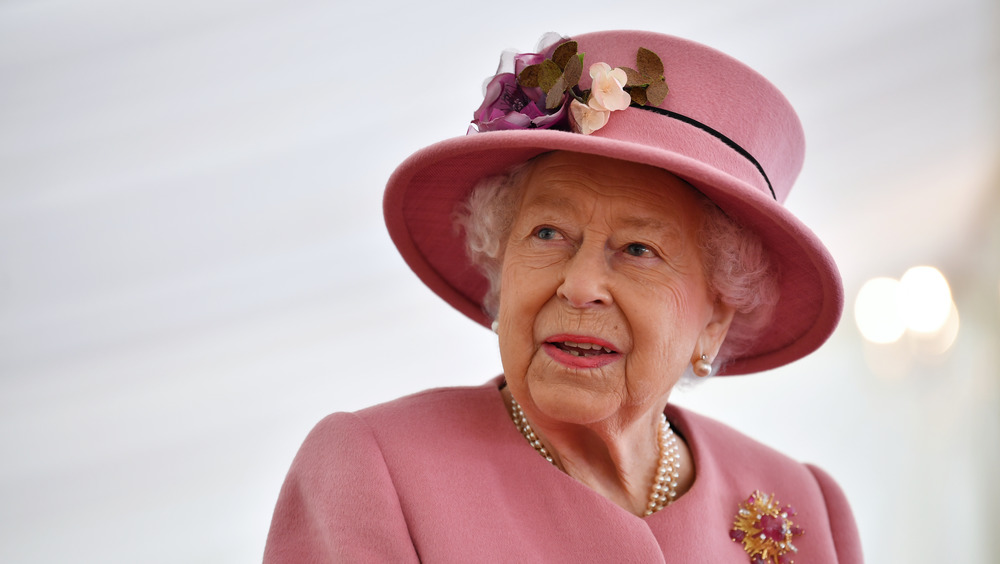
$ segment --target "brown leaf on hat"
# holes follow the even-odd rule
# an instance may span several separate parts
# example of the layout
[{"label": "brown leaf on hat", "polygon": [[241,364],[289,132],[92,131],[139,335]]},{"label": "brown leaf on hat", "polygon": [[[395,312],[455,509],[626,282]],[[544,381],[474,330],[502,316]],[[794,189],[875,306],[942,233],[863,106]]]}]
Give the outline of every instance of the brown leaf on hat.
[{"label": "brown leaf on hat", "polygon": [[646,77],[650,79],[663,79],[664,67],[660,58],[653,51],[640,47],[637,53],[637,63],[639,72]]},{"label": "brown leaf on hat", "polygon": [[546,93],[546,109],[553,110],[563,104],[565,92],[578,84],[582,74],[582,54],[577,54],[577,42],[569,41],[558,46],[551,58],[545,60],[538,64],[525,67],[517,78],[519,84],[523,87],[539,87]]},{"label": "brown leaf on hat", "polygon": [[535,64],[524,68],[518,76],[517,79],[519,84],[524,87],[533,88],[539,87],[539,69],[540,65]]},{"label": "brown leaf on hat", "polygon": [[546,102],[546,109],[554,109],[559,107],[563,102],[564,94],[566,90],[564,78],[560,76],[552,87],[547,91]]},{"label": "brown leaf on hat", "polygon": [[645,90],[645,97],[647,97],[649,103],[655,106],[659,106],[663,102],[667,95],[668,91],[668,87],[662,77],[657,81],[653,81]]},{"label": "brown leaf on hat", "polygon": [[629,89],[628,93],[629,93],[633,103],[637,105],[643,106],[647,105],[649,101],[647,97],[646,87],[638,86]]},{"label": "brown leaf on hat", "polygon": [[562,69],[552,61],[548,59],[539,64],[538,79],[539,85],[547,94],[562,76]]},{"label": "brown leaf on hat", "polygon": [[619,67],[625,72],[627,79],[625,90],[629,92],[633,103],[641,106],[650,105],[659,106],[664,100],[668,91],[663,74],[663,64],[659,57],[653,52],[640,46],[636,55],[638,70],[627,67]]},{"label": "brown leaf on hat", "polygon": [[627,79],[626,86],[644,86],[647,82],[643,77],[637,70],[627,67],[620,67],[626,74]]},{"label": "brown leaf on hat", "polygon": [[569,89],[575,87],[579,82],[583,72],[582,55],[577,55],[569,58],[566,64],[563,68],[563,76],[565,83],[565,89]]},{"label": "brown leaf on hat", "polygon": [[577,54],[578,46],[577,41],[568,41],[558,46],[550,59],[561,68],[559,69],[565,69],[570,59]]}]

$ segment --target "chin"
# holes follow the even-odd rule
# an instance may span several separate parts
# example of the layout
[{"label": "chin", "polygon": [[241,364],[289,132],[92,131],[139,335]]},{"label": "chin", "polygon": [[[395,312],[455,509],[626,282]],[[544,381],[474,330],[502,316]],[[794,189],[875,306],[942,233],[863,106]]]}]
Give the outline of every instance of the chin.
[{"label": "chin", "polygon": [[527,388],[534,406],[542,415],[553,420],[574,424],[589,424],[607,419],[615,415],[621,407],[621,395],[604,391],[599,391],[566,383],[545,383],[528,384]]}]

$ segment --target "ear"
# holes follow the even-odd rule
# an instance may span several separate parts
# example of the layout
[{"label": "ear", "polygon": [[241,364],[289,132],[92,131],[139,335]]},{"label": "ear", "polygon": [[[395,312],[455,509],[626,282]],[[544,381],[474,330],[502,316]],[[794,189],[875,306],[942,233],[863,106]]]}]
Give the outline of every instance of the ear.
[{"label": "ear", "polygon": [[692,352],[692,358],[697,359],[704,353],[711,363],[718,355],[721,346],[724,341],[735,314],[735,308],[716,299],[709,320],[699,336],[696,350]]}]

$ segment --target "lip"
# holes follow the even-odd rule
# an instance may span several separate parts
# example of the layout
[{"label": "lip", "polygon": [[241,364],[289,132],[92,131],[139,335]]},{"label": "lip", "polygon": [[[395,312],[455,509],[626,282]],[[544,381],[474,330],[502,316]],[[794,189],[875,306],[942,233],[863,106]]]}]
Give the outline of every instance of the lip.
[{"label": "lip", "polygon": [[[542,346],[546,353],[555,361],[570,368],[583,369],[589,369],[602,367],[621,359],[621,354],[615,345],[607,341],[595,337],[569,334],[558,334],[546,338]],[[600,346],[609,349],[614,352],[591,356],[576,356],[556,346],[555,342],[569,342],[582,343]]]}]

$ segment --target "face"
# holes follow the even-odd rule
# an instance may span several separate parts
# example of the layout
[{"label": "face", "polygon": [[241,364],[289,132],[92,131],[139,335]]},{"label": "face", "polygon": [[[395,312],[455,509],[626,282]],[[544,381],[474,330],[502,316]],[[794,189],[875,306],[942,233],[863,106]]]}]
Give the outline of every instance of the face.
[{"label": "face", "polygon": [[584,424],[618,420],[623,424],[662,409],[672,388],[690,362],[704,352],[713,357],[724,337],[731,314],[709,295],[697,242],[701,218],[699,196],[681,180],[663,170],[611,159],[557,152],[541,157],[526,178],[519,209],[508,239],[503,261],[498,326],[502,363],[510,390],[537,422]]}]

